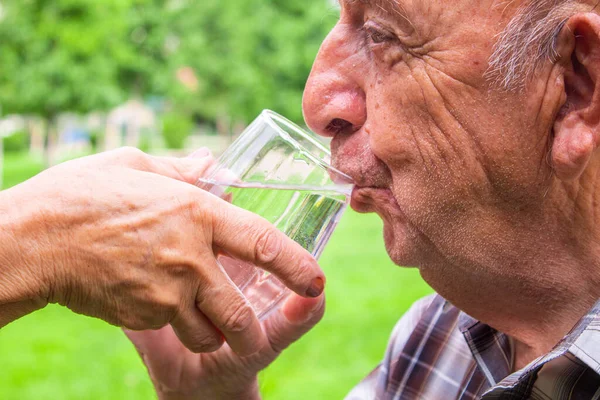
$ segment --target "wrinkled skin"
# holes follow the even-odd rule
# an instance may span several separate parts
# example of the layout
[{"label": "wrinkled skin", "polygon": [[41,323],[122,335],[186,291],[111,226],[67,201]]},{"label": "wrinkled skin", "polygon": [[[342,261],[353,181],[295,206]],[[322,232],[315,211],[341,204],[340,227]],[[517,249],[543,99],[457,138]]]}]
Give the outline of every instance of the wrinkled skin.
[{"label": "wrinkled skin", "polygon": [[393,10],[386,1],[343,1],[340,20],[322,45],[305,91],[304,111],[307,124],[316,132],[331,137],[334,165],[351,176],[359,184],[352,197],[352,207],[362,212],[376,212],[384,220],[384,237],[389,256],[399,265],[417,266],[425,280],[439,293],[471,315],[514,337],[518,345],[517,367],[551,348],[591,306],[599,294],[599,250],[592,243],[600,237],[594,223],[597,219],[598,115],[596,83],[599,22],[597,14],[584,14],[570,20],[559,36],[559,62],[545,61],[523,90],[506,91],[493,86],[485,76],[495,39],[523,2],[468,1],[442,2],[404,0]]},{"label": "wrinkled skin", "polygon": [[[551,117],[540,123],[536,121],[539,101],[512,94],[503,95],[491,93],[483,76],[491,50],[493,36],[498,32],[493,28],[503,20],[489,15],[491,1],[474,8],[472,1],[458,1],[455,7],[444,7],[443,3],[432,2],[423,10],[416,1],[412,8],[406,7],[411,25],[393,13],[383,14],[377,7],[360,7],[358,2],[343,7],[341,20],[324,43],[305,92],[305,116],[311,128],[318,132],[334,136],[332,146],[334,164],[355,178],[361,187],[353,198],[353,205],[357,210],[379,212],[385,223],[385,238],[389,254],[396,263],[427,268],[443,260],[456,265],[493,262],[498,248],[496,231],[503,230],[508,238],[516,230],[519,236],[524,234],[514,221],[531,218],[531,208],[537,209],[549,184],[550,171],[544,160],[548,145],[546,137],[553,123]],[[346,120],[352,124],[336,132],[327,129],[334,118]],[[329,99],[324,108],[317,98]],[[396,35],[379,43],[384,35]],[[482,244],[494,247],[486,250]]]}]

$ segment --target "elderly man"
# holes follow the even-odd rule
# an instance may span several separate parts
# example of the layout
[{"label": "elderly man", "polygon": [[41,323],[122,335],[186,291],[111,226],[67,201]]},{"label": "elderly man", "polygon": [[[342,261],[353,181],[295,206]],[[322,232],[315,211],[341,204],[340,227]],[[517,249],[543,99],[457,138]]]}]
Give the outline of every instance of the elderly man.
[{"label": "elderly man", "polygon": [[[377,212],[384,221],[384,236],[389,256],[399,265],[417,266],[425,280],[439,293],[416,303],[395,328],[383,362],[349,394],[348,399],[600,399],[600,260],[600,229],[595,225],[600,216],[600,152],[600,21],[595,0],[457,0],[452,2],[397,0],[344,0],[340,20],[323,45],[306,88],[304,106],[306,121],[314,131],[331,137],[335,164],[358,182],[351,205],[360,212]],[[144,359],[160,399],[259,399],[256,375],[321,318],[324,306],[322,273],[309,256],[262,221],[176,180],[192,182],[210,162],[207,156],[194,162],[150,158],[130,151],[104,155],[52,169],[40,178],[0,194],[1,205],[21,204],[19,211],[0,212],[4,230],[0,241],[3,271],[0,287],[0,323],[5,323],[53,301],[135,330],[167,326],[157,331],[126,331]],[[214,263],[215,250],[224,249],[276,272],[297,292],[261,327]],[[194,354],[221,346],[224,336],[229,344],[212,353]]]},{"label": "elderly man", "polygon": [[[596,0],[457,0],[450,3],[432,0],[344,0],[340,20],[322,46],[305,91],[304,110],[307,122],[314,131],[333,138],[332,149],[336,166],[353,177],[358,184],[352,198],[352,207],[361,212],[376,212],[384,220],[384,236],[389,256],[399,265],[417,266],[425,280],[439,293],[416,303],[395,328],[383,362],[347,398],[354,399],[600,399],[600,282],[600,177],[600,21]],[[168,328],[157,332],[129,333],[145,360],[161,399],[258,399],[256,373],[320,317],[322,305],[293,301],[264,327],[271,340],[259,353],[240,359],[226,347],[210,355],[192,355],[179,344]]]}]

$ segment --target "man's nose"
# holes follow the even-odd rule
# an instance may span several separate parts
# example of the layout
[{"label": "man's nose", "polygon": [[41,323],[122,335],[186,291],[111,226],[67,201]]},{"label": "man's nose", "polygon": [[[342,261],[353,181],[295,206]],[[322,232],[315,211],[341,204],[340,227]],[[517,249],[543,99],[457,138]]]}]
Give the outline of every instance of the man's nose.
[{"label": "man's nose", "polygon": [[318,134],[331,137],[339,133],[350,133],[359,130],[364,124],[367,118],[365,94],[361,84],[361,78],[364,79],[364,61],[360,60],[361,54],[357,53],[355,48],[344,34],[344,29],[337,26],[330,34],[324,42],[315,61],[304,92],[303,103],[304,118],[309,128]]}]

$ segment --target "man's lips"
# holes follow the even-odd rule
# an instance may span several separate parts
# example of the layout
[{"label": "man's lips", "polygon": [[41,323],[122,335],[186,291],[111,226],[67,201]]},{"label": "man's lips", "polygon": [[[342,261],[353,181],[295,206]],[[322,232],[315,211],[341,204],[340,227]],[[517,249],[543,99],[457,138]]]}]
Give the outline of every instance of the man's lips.
[{"label": "man's lips", "polygon": [[390,189],[382,187],[371,187],[355,186],[352,192],[350,204],[352,208],[358,212],[364,213],[373,212],[377,205],[377,204],[382,202],[387,203],[391,202],[396,203],[396,201]]}]

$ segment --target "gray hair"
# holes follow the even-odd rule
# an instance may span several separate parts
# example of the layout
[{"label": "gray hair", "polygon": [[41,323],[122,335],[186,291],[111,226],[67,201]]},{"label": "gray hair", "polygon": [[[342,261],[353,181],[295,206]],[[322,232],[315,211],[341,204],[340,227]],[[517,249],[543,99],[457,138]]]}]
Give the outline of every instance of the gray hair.
[{"label": "gray hair", "polygon": [[578,0],[529,0],[517,13],[499,36],[489,61],[489,68],[485,75],[489,81],[505,90],[521,90],[527,82],[544,62],[557,62],[559,56],[556,49],[558,35],[569,18],[578,12],[586,10]]}]

